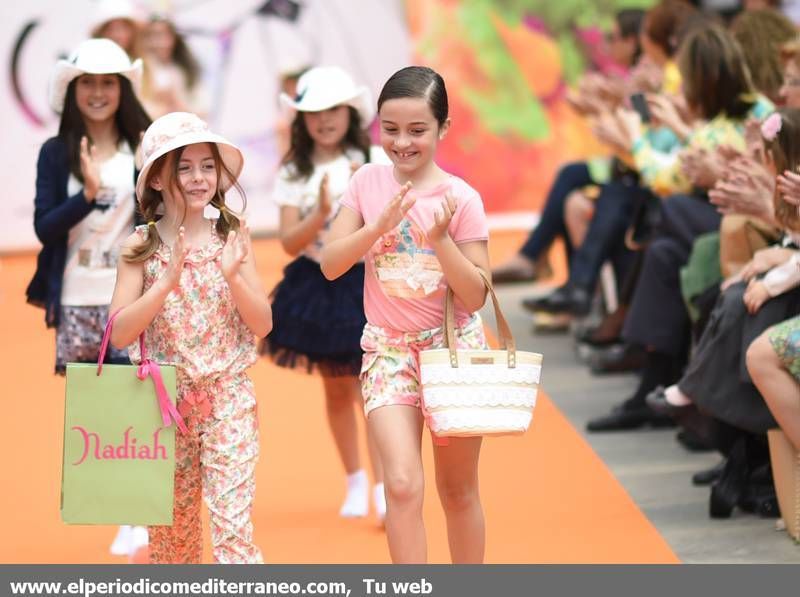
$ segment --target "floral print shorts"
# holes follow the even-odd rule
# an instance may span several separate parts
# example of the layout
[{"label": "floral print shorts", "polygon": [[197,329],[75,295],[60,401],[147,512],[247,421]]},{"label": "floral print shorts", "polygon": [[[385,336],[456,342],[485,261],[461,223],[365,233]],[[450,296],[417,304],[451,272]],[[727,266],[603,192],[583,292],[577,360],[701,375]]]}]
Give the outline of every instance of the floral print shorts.
[{"label": "floral print shorts", "polygon": [[[365,327],[361,340],[361,347],[364,352],[360,376],[364,401],[364,410],[367,415],[374,409],[389,405],[407,405],[419,408],[421,391],[419,376],[419,351],[428,349],[441,348],[444,342],[444,331],[442,327],[414,332],[402,332],[379,327],[368,323]],[[487,347],[482,321],[476,313],[463,325],[456,329],[456,344],[459,349],[483,349]]]},{"label": "floral print shorts", "polygon": [[768,332],[768,337],[771,344],[776,353],[788,371],[800,382],[800,315],[782,322],[772,327]]}]

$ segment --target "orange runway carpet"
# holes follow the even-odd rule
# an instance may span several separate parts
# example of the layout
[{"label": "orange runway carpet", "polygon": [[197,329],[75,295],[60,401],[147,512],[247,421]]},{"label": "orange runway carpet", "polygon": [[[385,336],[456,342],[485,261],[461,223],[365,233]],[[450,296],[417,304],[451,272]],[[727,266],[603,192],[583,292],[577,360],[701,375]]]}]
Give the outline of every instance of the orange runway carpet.
[{"label": "orange runway carpet", "polygon": [[[531,430],[523,437],[486,440],[481,459],[481,488],[487,523],[487,563],[675,563],[678,558],[586,443],[542,391]],[[116,529],[109,527],[69,526],[60,522],[59,505],[64,380],[53,375],[54,333],[44,328],[43,311],[24,304],[24,290],[36,264],[32,254],[0,258],[0,365],[1,391],[0,468],[0,563],[122,563],[126,560],[109,555],[107,549]],[[336,515],[344,492],[344,479],[325,421],[321,384],[317,378],[277,368],[262,359],[251,371],[257,389],[262,439],[254,516],[257,541],[269,563],[388,563],[385,536],[374,518],[344,521]],[[425,512],[431,563],[449,562],[444,521],[433,483],[430,441],[424,441],[427,478]],[[259,266],[267,289],[275,284],[287,259],[276,240],[259,240],[255,244]],[[520,234],[504,233],[492,237],[492,258],[495,263],[512,253],[522,240]],[[206,539],[206,561],[210,554]]]}]

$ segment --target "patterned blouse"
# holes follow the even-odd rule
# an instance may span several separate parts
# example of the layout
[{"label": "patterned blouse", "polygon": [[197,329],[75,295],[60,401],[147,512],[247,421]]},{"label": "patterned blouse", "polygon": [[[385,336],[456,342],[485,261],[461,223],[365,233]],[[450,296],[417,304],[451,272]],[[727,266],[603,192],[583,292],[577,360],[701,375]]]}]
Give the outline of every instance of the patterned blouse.
[{"label": "patterned blouse", "polygon": [[744,124],[748,117],[761,120],[774,110],[773,104],[763,96],[759,96],[745,119],[731,119],[723,113],[693,130],[683,146],[678,146],[670,152],[663,152],[654,147],[646,135],[642,135],[633,143],[632,152],[634,161],[644,183],[660,196],[691,192],[693,185],[684,173],[679,158],[683,149],[700,149],[711,150],[721,145],[727,145],[744,151]]},{"label": "patterned blouse", "polygon": [[[242,373],[257,360],[256,339],[239,314],[221,270],[221,256],[223,245],[215,231],[209,244],[190,251],[185,261],[178,286],[167,295],[163,306],[145,332],[145,346],[149,357],[160,364],[172,364],[177,366],[179,380],[194,383],[210,382],[223,376],[232,377]],[[170,259],[171,249],[163,241],[158,250],[144,264],[144,292],[163,275]],[[135,363],[140,362],[138,341],[129,347],[130,359]],[[135,231],[144,239],[148,236],[147,226],[138,226]]]}]

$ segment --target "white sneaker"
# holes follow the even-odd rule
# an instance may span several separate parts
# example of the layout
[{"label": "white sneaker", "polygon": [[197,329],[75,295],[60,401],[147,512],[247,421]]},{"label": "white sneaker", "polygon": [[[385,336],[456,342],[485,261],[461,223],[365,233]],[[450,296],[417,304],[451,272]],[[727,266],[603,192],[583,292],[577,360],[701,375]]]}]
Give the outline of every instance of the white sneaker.
[{"label": "white sneaker", "polygon": [[347,476],[347,494],[339,512],[340,516],[347,518],[367,516],[369,509],[369,488],[368,479],[365,471],[361,469]]},{"label": "white sneaker", "polygon": [[373,490],[373,503],[378,517],[381,522],[385,521],[386,511],[386,501],[384,484],[382,482],[374,485]]},{"label": "white sneaker", "polygon": [[129,545],[129,550],[127,555],[132,556],[141,548],[147,546],[149,542],[149,537],[147,527],[141,526],[136,526],[131,528],[131,537]]},{"label": "white sneaker", "polygon": [[123,525],[118,528],[118,531],[109,549],[110,553],[117,556],[129,555],[133,529],[130,525]]}]

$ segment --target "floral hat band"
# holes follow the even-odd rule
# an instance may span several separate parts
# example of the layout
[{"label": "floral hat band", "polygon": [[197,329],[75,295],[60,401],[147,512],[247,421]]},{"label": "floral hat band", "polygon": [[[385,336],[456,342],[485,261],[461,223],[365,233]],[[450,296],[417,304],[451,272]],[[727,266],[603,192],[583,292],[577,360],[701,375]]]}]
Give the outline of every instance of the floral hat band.
[{"label": "floral hat band", "polygon": [[166,119],[160,123],[161,127],[152,127],[144,136],[142,140],[142,157],[145,162],[150,162],[152,156],[165,146],[170,145],[174,140],[188,135],[209,133],[209,129],[207,123],[191,114],[181,114],[181,118]]},{"label": "floral hat band", "polygon": [[211,143],[215,144],[226,167],[232,175],[233,179],[224,174],[221,185],[225,191],[235,183],[243,168],[243,157],[241,151],[227,139],[210,131],[207,123],[194,114],[183,112],[173,112],[160,117],[147,128],[141,143],[143,163],[136,187],[137,198],[141,200],[144,191],[149,170],[157,159],[178,148],[189,145],[203,143]]}]

